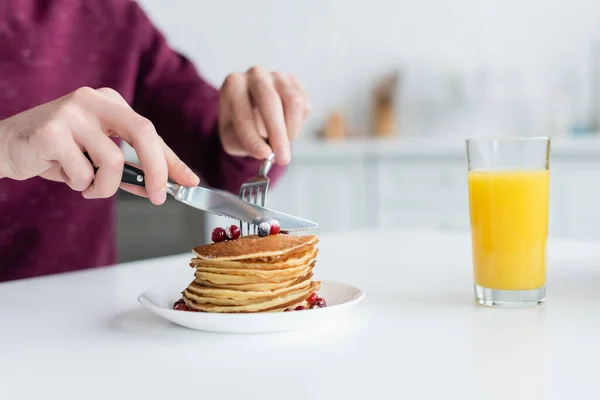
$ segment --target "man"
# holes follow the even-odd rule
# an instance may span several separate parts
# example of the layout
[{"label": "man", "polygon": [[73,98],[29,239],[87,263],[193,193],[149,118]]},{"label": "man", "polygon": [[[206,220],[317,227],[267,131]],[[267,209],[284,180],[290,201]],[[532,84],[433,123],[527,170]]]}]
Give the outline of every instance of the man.
[{"label": "man", "polygon": [[[189,61],[169,48],[164,38],[133,0],[78,1],[70,0],[5,0],[0,5],[0,173],[0,252],[0,281],[30,277],[111,264],[115,261],[114,194],[119,187],[146,197],[157,206],[165,202],[167,177],[185,185],[198,185],[199,178],[188,166],[195,170],[206,184],[235,192],[246,179],[255,175],[261,160],[274,151],[278,165],[270,173],[275,179],[290,160],[290,143],[298,134],[309,109],[307,98],[300,84],[291,76],[254,67],[245,72],[229,75],[219,92],[201,79]],[[123,155],[117,144],[122,139],[134,147],[146,174],[146,191],[120,184]],[[88,152],[98,170],[96,174],[83,152]]]}]

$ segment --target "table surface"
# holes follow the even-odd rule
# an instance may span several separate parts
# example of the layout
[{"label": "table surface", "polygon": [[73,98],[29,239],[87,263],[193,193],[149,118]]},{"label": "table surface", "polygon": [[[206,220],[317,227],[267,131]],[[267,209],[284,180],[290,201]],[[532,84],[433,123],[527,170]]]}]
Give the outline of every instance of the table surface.
[{"label": "table surface", "polygon": [[473,301],[469,235],[465,233],[407,232],[352,232],[321,237],[317,277],[351,283],[366,291],[366,299],[342,320],[314,329],[275,334],[247,335],[210,334],[179,327],[149,312],[138,304],[137,297],[144,289],[163,284],[179,283],[184,287],[193,277],[188,265],[190,254],[120,265],[115,267],[0,284],[0,399],[35,399],[58,396],[62,399],[194,398],[221,399],[254,398],[268,399],[485,398],[564,399],[600,391],[596,362],[600,355],[600,243],[553,240],[549,241],[548,301],[541,306],[525,309],[494,309],[477,306]]}]

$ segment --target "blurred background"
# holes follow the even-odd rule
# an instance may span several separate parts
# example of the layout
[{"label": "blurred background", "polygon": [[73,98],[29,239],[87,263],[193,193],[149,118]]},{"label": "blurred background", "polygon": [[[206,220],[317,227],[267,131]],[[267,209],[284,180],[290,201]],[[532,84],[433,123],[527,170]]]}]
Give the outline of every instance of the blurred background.
[{"label": "blurred background", "polygon": [[[312,114],[302,136],[294,148],[294,159],[285,177],[271,190],[267,206],[320,222],[319,233],[351,229],[376,228],[469,229],[464,137],[500,135],[553,135],[550,233],[557,236],[600,239],[600,125],[600,3],[596,1],[568,0],[482,2],[473,0],[348,0],[256,1],[138,0],[157,26],[161,29],[173,47],[193,60],[202,75],[218,88],[227,74],[257,65],[293,73],[305,86],[311,98]],[[208,240],[211,228],[228,222],[170,202],[158,209],[143,200],[119,192],[119,228],[120,262],[182,252]]]}]

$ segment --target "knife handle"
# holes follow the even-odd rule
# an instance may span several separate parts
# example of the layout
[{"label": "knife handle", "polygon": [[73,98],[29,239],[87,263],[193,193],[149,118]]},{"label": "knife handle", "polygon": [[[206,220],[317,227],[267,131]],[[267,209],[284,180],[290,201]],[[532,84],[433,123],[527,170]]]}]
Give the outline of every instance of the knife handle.
[{"label": "knife handle", "polygon": [[[138,186],[145,187],[145,177],[144,173],[141,169],[134,166],[128,164],[124,164],[121,182]],[[91,158],[87,152],[83,152],[85,156],[92,164],[95,174],[97,172],[98,168],[93,162]]]}]

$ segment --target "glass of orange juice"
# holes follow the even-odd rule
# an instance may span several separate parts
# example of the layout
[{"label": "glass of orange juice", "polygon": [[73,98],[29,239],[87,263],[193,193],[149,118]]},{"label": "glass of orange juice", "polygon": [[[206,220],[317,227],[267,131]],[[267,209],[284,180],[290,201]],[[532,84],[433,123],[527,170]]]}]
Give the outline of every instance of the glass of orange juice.
[{"label": "glass of orange juice", "polygon": [[524,307],[540,304],[546,299],[546,252],[548,232],[550,137],[508,137],[496,139],[467,139],[468,180],[475,296],[477,303],[487,306],[506,307]]}]

